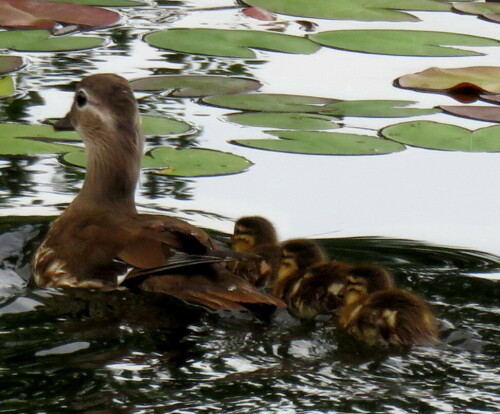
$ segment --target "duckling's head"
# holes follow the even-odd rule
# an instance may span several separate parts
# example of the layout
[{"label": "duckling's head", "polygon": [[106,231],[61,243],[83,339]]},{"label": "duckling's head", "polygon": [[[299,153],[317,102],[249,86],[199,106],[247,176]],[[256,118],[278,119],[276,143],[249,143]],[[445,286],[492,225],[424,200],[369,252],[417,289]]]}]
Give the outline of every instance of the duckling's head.
[{"label": "duckling's head", "polygon": [[140,119],[136,100],[128,81],[119,75],[113,74],[96,74],[84,78],[77,86],[71,110],[63,119],[53,126],[57,129],[67,129],[71,127],[80,134],[87,147],[95,147],[99,153],[113,153],[122,149],[127,152],[142,153],[143,137],[140,127]]},{"label": "duckling's head", "polygon": [[284,280],[297,274],[297,272],[304,272],[309,267],[313,265],[327,260],[325,253],[315,241],[306,239],[294,239],[282,243],[282,256],[278,273],[278,280]]},{"label": "duckling's head", "polygon": [[348,272],[345,283],[344,294],[344,304],[349,305],[359,301],[366,297],[370,293],[384,289],[388,289],[393,287],[393,279],[389,272],[380,266],[370,265],[359,265],[357,266],[353,266]]},{"label": "duckling's head", "polygon": [[234,232],[231,240],[231,244],[234,251],[239,252],[247,252],[259,246],[268,245],[273,245],[277,244],[277,236],[276,231],[272,223],[268,220],[259,216],[249,216],[247,217],[243,217],[237,220],[234,227]]}]

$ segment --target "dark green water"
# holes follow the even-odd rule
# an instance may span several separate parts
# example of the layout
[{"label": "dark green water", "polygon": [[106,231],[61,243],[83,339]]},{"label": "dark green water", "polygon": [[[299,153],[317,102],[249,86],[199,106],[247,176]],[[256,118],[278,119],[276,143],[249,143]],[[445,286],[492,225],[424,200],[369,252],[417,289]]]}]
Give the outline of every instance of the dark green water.
[{"label": "dark green water", "polygon": [[214,313],[161,296],[114,292],[35,290],[26,287],[28,259],[50,220],[14,217],[0,221],[2,249],[0,328],[0,412],[107,412],[162,413],[221,412],[243,413],[266,412],[418,413],[461,412],[493,413],[499,410],[498,389],[500,352],[499,311],[499,284],[486,277],[497,277],[500,269],[500,258],[482,253],[427,245],[408,241],[370,238],[341,238],[321,241],[331,256],[355,262],[369,261],[385,265],[394,273],[399,284],[420,293],[429,300],[440,319],[443,343],[435,348],[416,348],[397,354],[362,348],[325,321],[297,323],[284,312],[276,313],[268,323],[241,313]]}]

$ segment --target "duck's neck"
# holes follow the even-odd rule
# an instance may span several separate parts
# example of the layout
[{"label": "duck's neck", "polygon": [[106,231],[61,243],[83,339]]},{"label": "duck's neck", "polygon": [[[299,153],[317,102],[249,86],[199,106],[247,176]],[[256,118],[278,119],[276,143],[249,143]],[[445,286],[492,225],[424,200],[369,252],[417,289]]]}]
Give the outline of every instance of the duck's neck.
[{"label": "duck's neck", "polygon": [[140,161],[142,153],[142,140],[139,136],[121,140],[118,145],[112,145],[106,146],[104,142],[99,142],[99,148],[93,148],[91,144],[87,146],[87,169],[84,184],[79,194],[72,204],[81,208],[113,209],[118,213],[135,213],[136,209],[134,196],[140,170]]}]

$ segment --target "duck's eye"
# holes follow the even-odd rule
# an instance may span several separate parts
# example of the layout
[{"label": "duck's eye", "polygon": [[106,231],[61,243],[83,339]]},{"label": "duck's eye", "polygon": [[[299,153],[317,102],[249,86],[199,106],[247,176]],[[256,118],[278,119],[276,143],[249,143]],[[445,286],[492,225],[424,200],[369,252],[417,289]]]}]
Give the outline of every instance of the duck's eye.
[{"label": "duck's eye", "polygon": [[83,91],[79,91],[76,96],[75,101],[78,107],[80,108],[84,107],[87,103],[87,98],[84,92]]}]

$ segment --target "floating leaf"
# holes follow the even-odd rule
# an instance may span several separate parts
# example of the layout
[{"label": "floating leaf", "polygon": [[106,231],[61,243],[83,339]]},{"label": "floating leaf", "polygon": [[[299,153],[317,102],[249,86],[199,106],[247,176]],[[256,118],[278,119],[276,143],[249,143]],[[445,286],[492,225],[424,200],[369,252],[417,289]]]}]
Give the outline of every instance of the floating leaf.
[{"label": "floating leaf", "polygon": [[477,2],[475,3],[451,3],[453,8],[454,9],[465,13],[477,15],[496,22],[500,22],[500,4],[491,2],[480,2],[482,3]]},{"label": "floating leaf", "polygon": [[369,136],[335,132],[317,131],[266,131],[282,139],[247,139],[231,141],[236,144],[248,147],[279,152],[308,154],[319,155],[368,155],[385,154],[400,151],[404,149],[403,145],[385,139]]},{"label": "floating leaf", "polygon": [[439,11],[447,11],[451,9],[450,5],[446,2],[441,2],[429,0],[374,0],[370,1],[362,0],[316,0],[312,1],[308,0],[245,0],[245,3],[252,6],[264,8],[273,12],[295,16],[328,19],[358,20],[361,21],[418,21],[418,18],[410,14],[399,11],[402,10],[416,10]]},{"label": "floating leaf", "polygon": [[321,111],[321,113],[337,116],[366,117],[403,117],[416,116],[435,113],[440,110],[433,108],[421,109],[423,108],[410,108],[407,106],[416,103],[412,101],[394,100],[355,100],[353,101],[344,101],[327,105]]},{"label": "floating leaf", "polygon": [[8,31],[0,32],[0,47],[21,51],[66,51],[88,49],[102,45],[105,41],[99,37],[65,36],[51,36],[49,32],[45,30],[31,30],[27,31]]},{"label": "floating leaf", "polygon": [[78,4],[82,4],[91,6],[112,7],[120,7],[139,6],[143,6],[146,4],[140,1],[128,0],[50,0],[52,1],[61,2],[65,2]]},{"label": "floating leaf", "polygon": [[74,141],[81,141],[77,133],[72,131],[55,131],[51,125],[33,125],[9,123],[4,123],[0,125],[0,138],[31,138],[41,140]]},{"label": "floating leaf", "polygon": [[131,85],[134,90],[145,91],[172,90],[171,95],[181,97],[199,97],[211,95],[215,95],[241,93],[252,91],[258,89],[262,84],[256,80],[238,77],[190,75],[167,75],[165,76],[155,76],[136,79],[131,81]]},{"label": "floating leaf", "polygon": [[53,1],[39,0],[0,0],[0,26],[23,28],[52,29],[56,24],[56,22],[94,27],[103,27],[111,25],[119,21],[120,17],[117,13],[109,10],[85,5]]},{"label": "floating leaf", "polygon": [[472,67],[445,69],[433,67],[418,73],[405,75],[397,79],[396,82],[400,87],[421,90],[442,92],[450,94],[464,92],[464,98],[459,100],[467,102],[477,99],[478,95],[484,92],[495,93],[500,93],[500,67],[488,66],[477,66]]},{"label": "floating leaf", "polygon": [[401,143],[419,147],[441,150],[471,152],[496,152],[500,151],[500,126],[493,126],[472,131],[458,126],[430,121],[413,121],[389,126],[381,130],[381,134],[385,137]]},{"label": "floating leaf", "polygon": [[188,123],[170,118],[165,117],[151,116],[141,116],[143,132],[146,136],[151,135],[157,135],[180,134],[188,131],[192,128]]},{"label": "floating leaf", "polygon": [[496,122],[500,123],[500,106],[440,106],[441,109],[446,112],[455,115],[468,118],[486,121]]},{"label": "floating leaf", "polygon": [[500,105],[500,95],[490,94],[483,94],[479,96],[481,97],[480,98],[485,101],[497,104],[498,102]]},{"label": "floating leaf", "polygon": [[310,54],[318,50],[320,46],[306,38],[272,32],[248,30],[197,29],[199,28],[185,29],[178,28],[153,32],[145,36],[144,40],[149,44],[159,48],[178,51],[193,54],[248,58],[253,58],[257,56],[250,48],[262,49],[290,53]]},{"label": "floating leaf", "polygon": [[308,113],[282,113],[260,112],[258,113],[244,113],[227,115],[226,117],[229,121],[244,125],[276,128],[302,130],[313,130],[332,129],[339,128],[338,124],[332,122],[333,118],[328,116]]},{"label": "floating leaf", "polygon": [[255,7],[247,7],[242,9],[242,13],[247,16],[258,20],[265,21],[275,21],[276,19],[276,15],[264,9]]},{"label": "floating leaf", "polygon": [[15,88],[13,79],[9,76],[2,76],[4,77],[0,77],[0,97],[2,97],[10,95],[14,92]]},{"label": "floating leaf", "polygon": [[12,72],[19,69],[25,65],[25,64],[22,58],[18,56],[0,56],[0,74],[3,74],[7,73]]},{"label": "floating leaf", "polygon": [[203,98],[202,101],[208,104],[226,108],[251,111],[280,112],[321,112],[325,105],[340,101],[334,99],[297,95],[275,94],[248,94],[246,95],[222,95]]},{"label": "floating leaf", "polygon": [[493,39],[455,33],[425,31],[403,30],[338,30],[318,33],[309,36],[310,39],[323,45],[339,49],[378,54],[412,56],[461,56],[482,55],[482,53],[447,46],[455,45],[466,46],[500,46],[500,42]]},{"label": "floating leaf", "polygon": [[[160,147],[151,151],[143,157],[142,163],[142,167],[162,169],[154,172],[163,175],[169,175],[190,177],[203,176],[210,176],[232,174],[243,171],[248,168],[251,164],[247,159],[233,154],[207,149],[188,149],[178,150],[168,147]],[[80,167],[85,167],[86,163],[86,157],[84,151],[75,151],[63,155],[63,161],[69,164]]]}]

